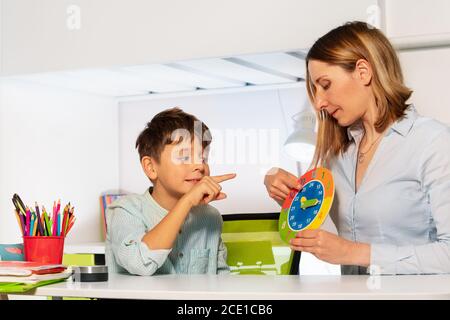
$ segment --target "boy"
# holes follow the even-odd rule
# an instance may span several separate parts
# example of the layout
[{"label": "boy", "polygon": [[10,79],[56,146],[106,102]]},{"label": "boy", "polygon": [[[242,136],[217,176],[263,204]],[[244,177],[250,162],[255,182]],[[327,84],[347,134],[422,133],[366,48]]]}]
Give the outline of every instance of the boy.
[{"label": "boy", "polygon": [[230,174],[213,177],[209,176],[209,169],[206,158],[211,140],[208,127],[192,115],[188,114],[176,107],[157,114],[140,134],[136,142],[143,170],[153,185],[141,195],[128,195],[111,204],[107,211],[106,262],[112,272],[146,275],[180,273],[213,274],[230,272],[226,260],[226,249],[221,239],[222,219],[218,210],[209,205],[209,202],[226,198],[219,183],[234,178],[236,174]]}]

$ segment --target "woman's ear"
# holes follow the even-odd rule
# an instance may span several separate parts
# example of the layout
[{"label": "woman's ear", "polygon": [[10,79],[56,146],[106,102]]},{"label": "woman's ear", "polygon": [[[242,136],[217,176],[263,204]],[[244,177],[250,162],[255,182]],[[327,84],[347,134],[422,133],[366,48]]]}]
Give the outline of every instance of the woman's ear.
[{"label": "woman's ear", "polygon": [[372,69],[370,64],[367,60],[363,59],[359,59],[356,63],[354,73],[358,80],[365,86],[366,86],[370,85],[372,78]]},{"label": "woman's ear", "polygon": [[156,161],[152,158],[148,156],[144,156],[141,160],[141,165],[145,173],[150,180],[155,180],[157,177],[157,172],[155,164],[156,164]]}]

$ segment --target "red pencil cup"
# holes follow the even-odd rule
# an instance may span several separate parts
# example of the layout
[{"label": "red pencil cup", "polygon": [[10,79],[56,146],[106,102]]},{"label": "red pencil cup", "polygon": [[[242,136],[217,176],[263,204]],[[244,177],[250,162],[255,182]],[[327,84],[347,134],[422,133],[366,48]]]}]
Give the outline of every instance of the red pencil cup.
[{"label": "red pencil cup", "polygon": [[24,236],[24,246],[25,260],[29,261],[45,263],[54,264],[60,264],[62,263],[64,247],[64,236]]}]

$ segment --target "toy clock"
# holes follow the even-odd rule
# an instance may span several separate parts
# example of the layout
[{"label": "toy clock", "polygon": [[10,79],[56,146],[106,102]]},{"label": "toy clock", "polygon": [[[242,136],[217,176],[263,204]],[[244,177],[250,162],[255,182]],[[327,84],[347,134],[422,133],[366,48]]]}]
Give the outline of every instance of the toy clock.
[{"label": "toy clock", "polygon": [[302,186],[301,190],[292,189],[290,193],[283,204],[279,220],[279,230],[281,238],[288,243],[293,238],[295,238],[295,234],[299,231],[307,229],[315,229],[319,228],[327,216],[332,204],[334,196],[334,183],[332,175],[328,169],[322,167],[318,167],[307,172],[298,180]]}]

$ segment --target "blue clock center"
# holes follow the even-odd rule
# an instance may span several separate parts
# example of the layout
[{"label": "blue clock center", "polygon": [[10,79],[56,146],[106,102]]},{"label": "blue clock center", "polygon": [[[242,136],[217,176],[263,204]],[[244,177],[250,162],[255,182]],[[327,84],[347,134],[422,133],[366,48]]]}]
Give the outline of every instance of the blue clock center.
[{"label": "blue clock center", "polygon": [[[292,201],[287,218],[290,229],[295,231],[299,231],[305,228],[312,223],[314,219],[319,212],[323,200],[324,194],[324,190],[323,186],[321,182],[317,180],[312,180],[304,185],[302,190],[299,191]],[[306,208],[304,204],[310,202],[311,199],[318,199],[317,204],[314,205],[306,206]],[[303,208],[301,207],[303,202]]]}]

